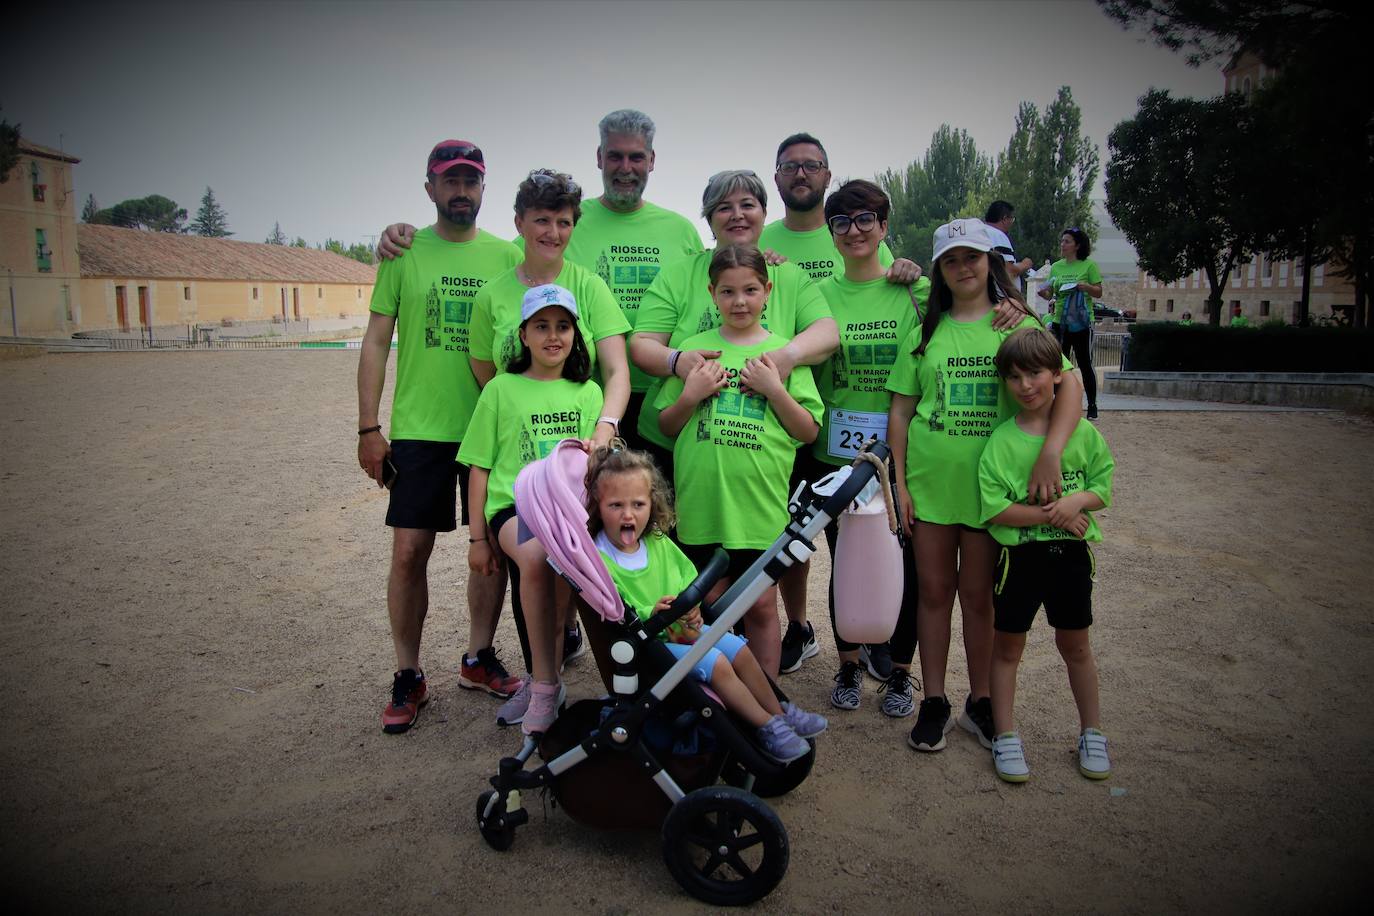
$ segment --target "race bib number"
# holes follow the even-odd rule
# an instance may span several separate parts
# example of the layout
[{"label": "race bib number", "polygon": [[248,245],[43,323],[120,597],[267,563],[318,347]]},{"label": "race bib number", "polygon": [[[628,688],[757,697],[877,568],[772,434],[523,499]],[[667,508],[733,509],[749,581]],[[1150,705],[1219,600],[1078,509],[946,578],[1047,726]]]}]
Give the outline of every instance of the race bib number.
[{"label": "race bib number", "polygon": [[853,411],[832,407],[828,412],[829,428],[827,451],[830,456],[848,461],[861,451],[866,443],[886,438],[888,413],[876,413]]}]

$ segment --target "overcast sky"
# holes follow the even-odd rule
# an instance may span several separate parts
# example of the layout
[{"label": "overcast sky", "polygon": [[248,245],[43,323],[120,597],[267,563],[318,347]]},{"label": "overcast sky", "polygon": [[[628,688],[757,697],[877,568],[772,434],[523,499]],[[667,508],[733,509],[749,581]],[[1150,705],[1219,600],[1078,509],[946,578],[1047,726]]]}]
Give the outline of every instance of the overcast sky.
[{"label": "overcast sky", "polygon": [[593,197],[601,191],[594,158],[599,118],[613,108],[638,107],[656,119],[658,161],[646,196],[695,220],[706,178],[721,168],[751,168],[770,175],[777,141],[805,129],[825,142],[836,178],[865,177],[920,157],[941,122],[968,130],[987,153],[1005,147],[1020,100],[1046,105],[1066,83],[1084,112],[1084,129],[1107,159],[1106,136],[1151,85],[1196,97],[1218,94],[1222,79],[1216,64],[1196,69],[1109,21],[1090,0],[1002,2],[658,2],[334,3],[101,4],[84,9],[35,4],[10,17],[0,63],[0,108],[28,139],[82,158],[74,173],[78,208],[92,192],[102,206],[156,192],[170,197],[194,214],[206,186],[212,186],[238,239],[261,242],[277,220],[290,238],[366,240],[389,221],[433,222],[434,214],[422,188],[426,154],[439,138],[470,139],[483,147],[490,168],[480,225],[507,238],[514,234],[510,205],[519,179],[532,167],[549,166],[572,172]]}]

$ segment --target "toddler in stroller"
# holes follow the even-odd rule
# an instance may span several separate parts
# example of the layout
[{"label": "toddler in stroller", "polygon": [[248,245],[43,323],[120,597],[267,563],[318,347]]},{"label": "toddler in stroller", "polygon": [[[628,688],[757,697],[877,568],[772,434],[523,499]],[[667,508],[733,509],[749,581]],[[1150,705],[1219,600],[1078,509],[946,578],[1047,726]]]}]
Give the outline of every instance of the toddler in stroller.
[{"label": "toddler in stroller", "polygon": [[[650,585],[642,570],[670,568],[649,555],[670,542],[647,532],[654,512],[653,479],[632,453],[614,453],[594,468],[599,550],[589,528],[584,487],[587,455],[571,441],[523,471],[515,489],[520,518],[550,554],[550,561],[579,591],[585,627],[611,695],[570,706],[543,735],[528,738],[518,755],[502,759],[491,790],[478,797],[476,816],[483,836],[495,849],[508,849],[527,818],[520,791],[548,787],[574,818],[601,826],[661,826],[663,855],[670,872],[689,893],[715,905],[746,904],[767,895],[784,876],[789,853],[785,827],[759,795],[781,795],[802,783],[814,762],[814,744],[796,733],[816,734],[825,721],[793,706],[749,659],[747,646],[723,647],[729,629],[788,566],[809,559],[815,535],[852,500],[873,472],[861,464],[852,482],[827,500],[807,502],[769,550],[705,613],[717,621],[693,634],[696,616],[689,614],[725,571],[729,559],[722,550],[675,600],[661,600],[663,585]],[[703,726],[710,735],[692,758],[675,757],[652,740],[665,723],[680,734],[685,726]],[[623,576],[635,614],[627,614],[601,554],[607,548],[644,559],[640,577]],[[792,745],[786,753],[771,753],[768,731],[789,735],[771,749]],[[524,766],[537,749],[548,763],[528,772]],[[660,642],[662,634],[696,640],[690,644]],[[702,687],[711,674],[718,675],[711,687],[725,703]],[[638,604],[634,579],[645,581]],[[714,785],[721,777],[734,786]]]}]

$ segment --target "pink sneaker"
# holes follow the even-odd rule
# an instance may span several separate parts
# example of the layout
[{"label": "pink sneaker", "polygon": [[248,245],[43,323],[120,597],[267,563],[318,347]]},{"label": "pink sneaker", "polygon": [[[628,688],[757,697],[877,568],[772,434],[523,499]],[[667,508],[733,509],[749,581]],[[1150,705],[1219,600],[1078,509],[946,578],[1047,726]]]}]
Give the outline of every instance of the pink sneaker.
[{"label": "pink sneaker", "polygon": [[536,681],[529,684],[530,694],[529,706],[521,722],[522,731],[526,735],[540,734],[546,731],[556,718],[565,698],[565,688],[561,683],[551,684]]}]

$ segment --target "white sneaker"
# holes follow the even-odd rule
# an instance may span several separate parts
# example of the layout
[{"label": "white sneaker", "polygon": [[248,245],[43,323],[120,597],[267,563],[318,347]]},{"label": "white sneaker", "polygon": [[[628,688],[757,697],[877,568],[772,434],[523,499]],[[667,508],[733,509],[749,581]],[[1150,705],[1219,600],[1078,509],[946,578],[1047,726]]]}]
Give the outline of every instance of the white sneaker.
[{"label": "white sneaker", "polygon": [[994,738],[992,751],[994,764],[998,777],[1007,782],[1014,783],[1025,783],[1029,778],[1030,772],[1025,759],[1022,741],[1016,732],[1008,732]]},{"label": "white sneaker", "polygon": [[1079,773],[1088,778],[1098,780],[1107,778],[1112,771],[1108,754],[1108,742],[1106,736],[1096,729],[1088,728],[1080,735],[1078,743],[1079,759]]}]

